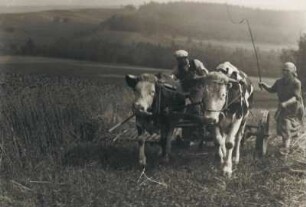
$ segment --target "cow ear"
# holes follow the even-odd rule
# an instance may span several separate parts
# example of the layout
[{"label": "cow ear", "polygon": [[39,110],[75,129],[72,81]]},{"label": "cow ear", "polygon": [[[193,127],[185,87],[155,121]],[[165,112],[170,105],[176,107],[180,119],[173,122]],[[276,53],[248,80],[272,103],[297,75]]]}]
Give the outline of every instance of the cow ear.
[{"label": "cow ear", "polygon": [[138,78],[137,76],[128,74],[128,75],[125,76],[126,82],[128,86],[134,89],[136,86],[138,82]]},{"label": "cow ear", "polygon": [[233,87],[233,83],[231,82],[230,81],[227,85],[229,89]]},{"label": "cow ear", "polygon": [[237,90],[239,87],[239,82],[235,81],[232,81],[228,83],[229,88],[233,90]]},{"label": "cow ear", "polygon": [[228,78],[228,85],[227,83],[228,87],[229,88],[233,88],[236,84],[237,86],[238,81],[232,78]]},{"label": "cow ear", "polygon": [[233,72],[230,77],[231,78],[237,80],[238,78],[238,73],[237,72]]},{"label": "cow ear", "polygon": [[155,74],[155,76],[157,79],[161,79],[162,77],[162,73],[161,72],[157,72],[159,73]]}]

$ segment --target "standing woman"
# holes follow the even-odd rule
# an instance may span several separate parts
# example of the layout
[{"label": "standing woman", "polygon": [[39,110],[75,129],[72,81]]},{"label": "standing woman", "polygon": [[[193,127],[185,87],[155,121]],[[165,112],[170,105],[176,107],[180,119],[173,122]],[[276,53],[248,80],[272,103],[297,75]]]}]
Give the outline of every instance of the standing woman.
[{"label": "standing woman", "polygon": [[282,71],[283,77],[275,81],[275,83],[271,86],[270,86],[263,82],[259,82],[259,87],[262,88],[271,93],[277,93],[278,98],[279,102],[278,108],[276,112],[275,117],[277,124],[277,135],[282,137],[283,143],[283,148],[279,151],[283,154],[289,153],[291,139],[298,136],[299,131],[303,125],[304,108],[302,96],[301,83],[297,76],[297,70],[295,65],[291,62],[285,62],[284,66]]}]

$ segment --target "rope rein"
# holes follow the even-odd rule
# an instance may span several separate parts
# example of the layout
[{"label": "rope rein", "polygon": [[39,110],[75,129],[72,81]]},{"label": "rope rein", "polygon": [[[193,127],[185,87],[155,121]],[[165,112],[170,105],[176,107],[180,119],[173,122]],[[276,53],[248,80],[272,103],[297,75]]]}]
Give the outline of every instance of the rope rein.
[{"label": "rope rein", "polygon": [[[207,111],[210,112],[222,112],[228,110],[229,107],[238,100],[241,99],[242,102],[242,93],[239,94],[241,95],[236,96],[232,101],[228,102],[229,98],[228,100],[228,93],[227,95],[226,102],[224,106],[223,106],[221,110],[204,109],[203,110],[204,106],[202,107],[201,107],[203,112]],[[200,103],[202,103],[201,101]]]}]

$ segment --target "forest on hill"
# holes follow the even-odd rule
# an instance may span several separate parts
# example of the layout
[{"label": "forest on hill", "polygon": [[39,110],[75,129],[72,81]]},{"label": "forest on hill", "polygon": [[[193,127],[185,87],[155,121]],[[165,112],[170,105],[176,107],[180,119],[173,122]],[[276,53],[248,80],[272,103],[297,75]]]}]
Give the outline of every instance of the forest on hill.
[{"label": "forest on hill", "polygon": [[243,24],[233,24],[230,19],[237,21],[247,17],[253,31],[263,73],[267,76],[274,76],[279,74],[278,69],[281,63],[279,56],[283,53],[280,49],[267,50],[264,46],[271,45],[275,48],[296,49],[300,33],[306,22],[305,14],[301,12],[263,10],[209,3],[183,2],[157,3],[151,2],[137,8],[131,5],[116,9],[85,9],[35,12],[31,13],[5,14],[0,14],[0,35],[1,39],[0,50],[1,54],[44,56],[96,61],[105,63],[134,65],[164,68],[172,68],[174,64],[173,51],[182,48],[188,50],[193,58],[197,58],[203,61],[208,68],[213,68],[222,61],[230,61],[251,75],[257,75],[256,61],[247,27]]},{"label": "forest on hill", "polygon": [[258,42],[275,43],[291,43],[295,44],[300,31],[306,24],[306,17],[305,13],[296,11],[278,11],[254,9],[236,6],[229,6],[222,4],[217,4],[193,2],[173,2],[162,4],[152,2],[141,6],[132,13],[121,15],[115,15],[105,22],[105,26],[111,29],[121,31],[127,31],[154,34],[169,34],[175,37],[181,35],[199,39],[212,39],[232,41],[249,41],[249,37],[247,27],[233,24],[231,20],[238,22],[243,19],[248,19]]}]

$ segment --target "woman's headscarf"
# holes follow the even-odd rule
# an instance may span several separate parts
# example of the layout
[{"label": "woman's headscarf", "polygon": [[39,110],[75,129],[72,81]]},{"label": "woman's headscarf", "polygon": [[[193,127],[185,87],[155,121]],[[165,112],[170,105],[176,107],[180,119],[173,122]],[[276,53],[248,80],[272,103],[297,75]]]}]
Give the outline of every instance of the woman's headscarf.
[{"label": "woman's headscarf", "polygon": [[297,69],[294,63],[290,62],[286,62],[284,65],[284,70],[285,70],[289,72],[295,77],[297,77]]}]

